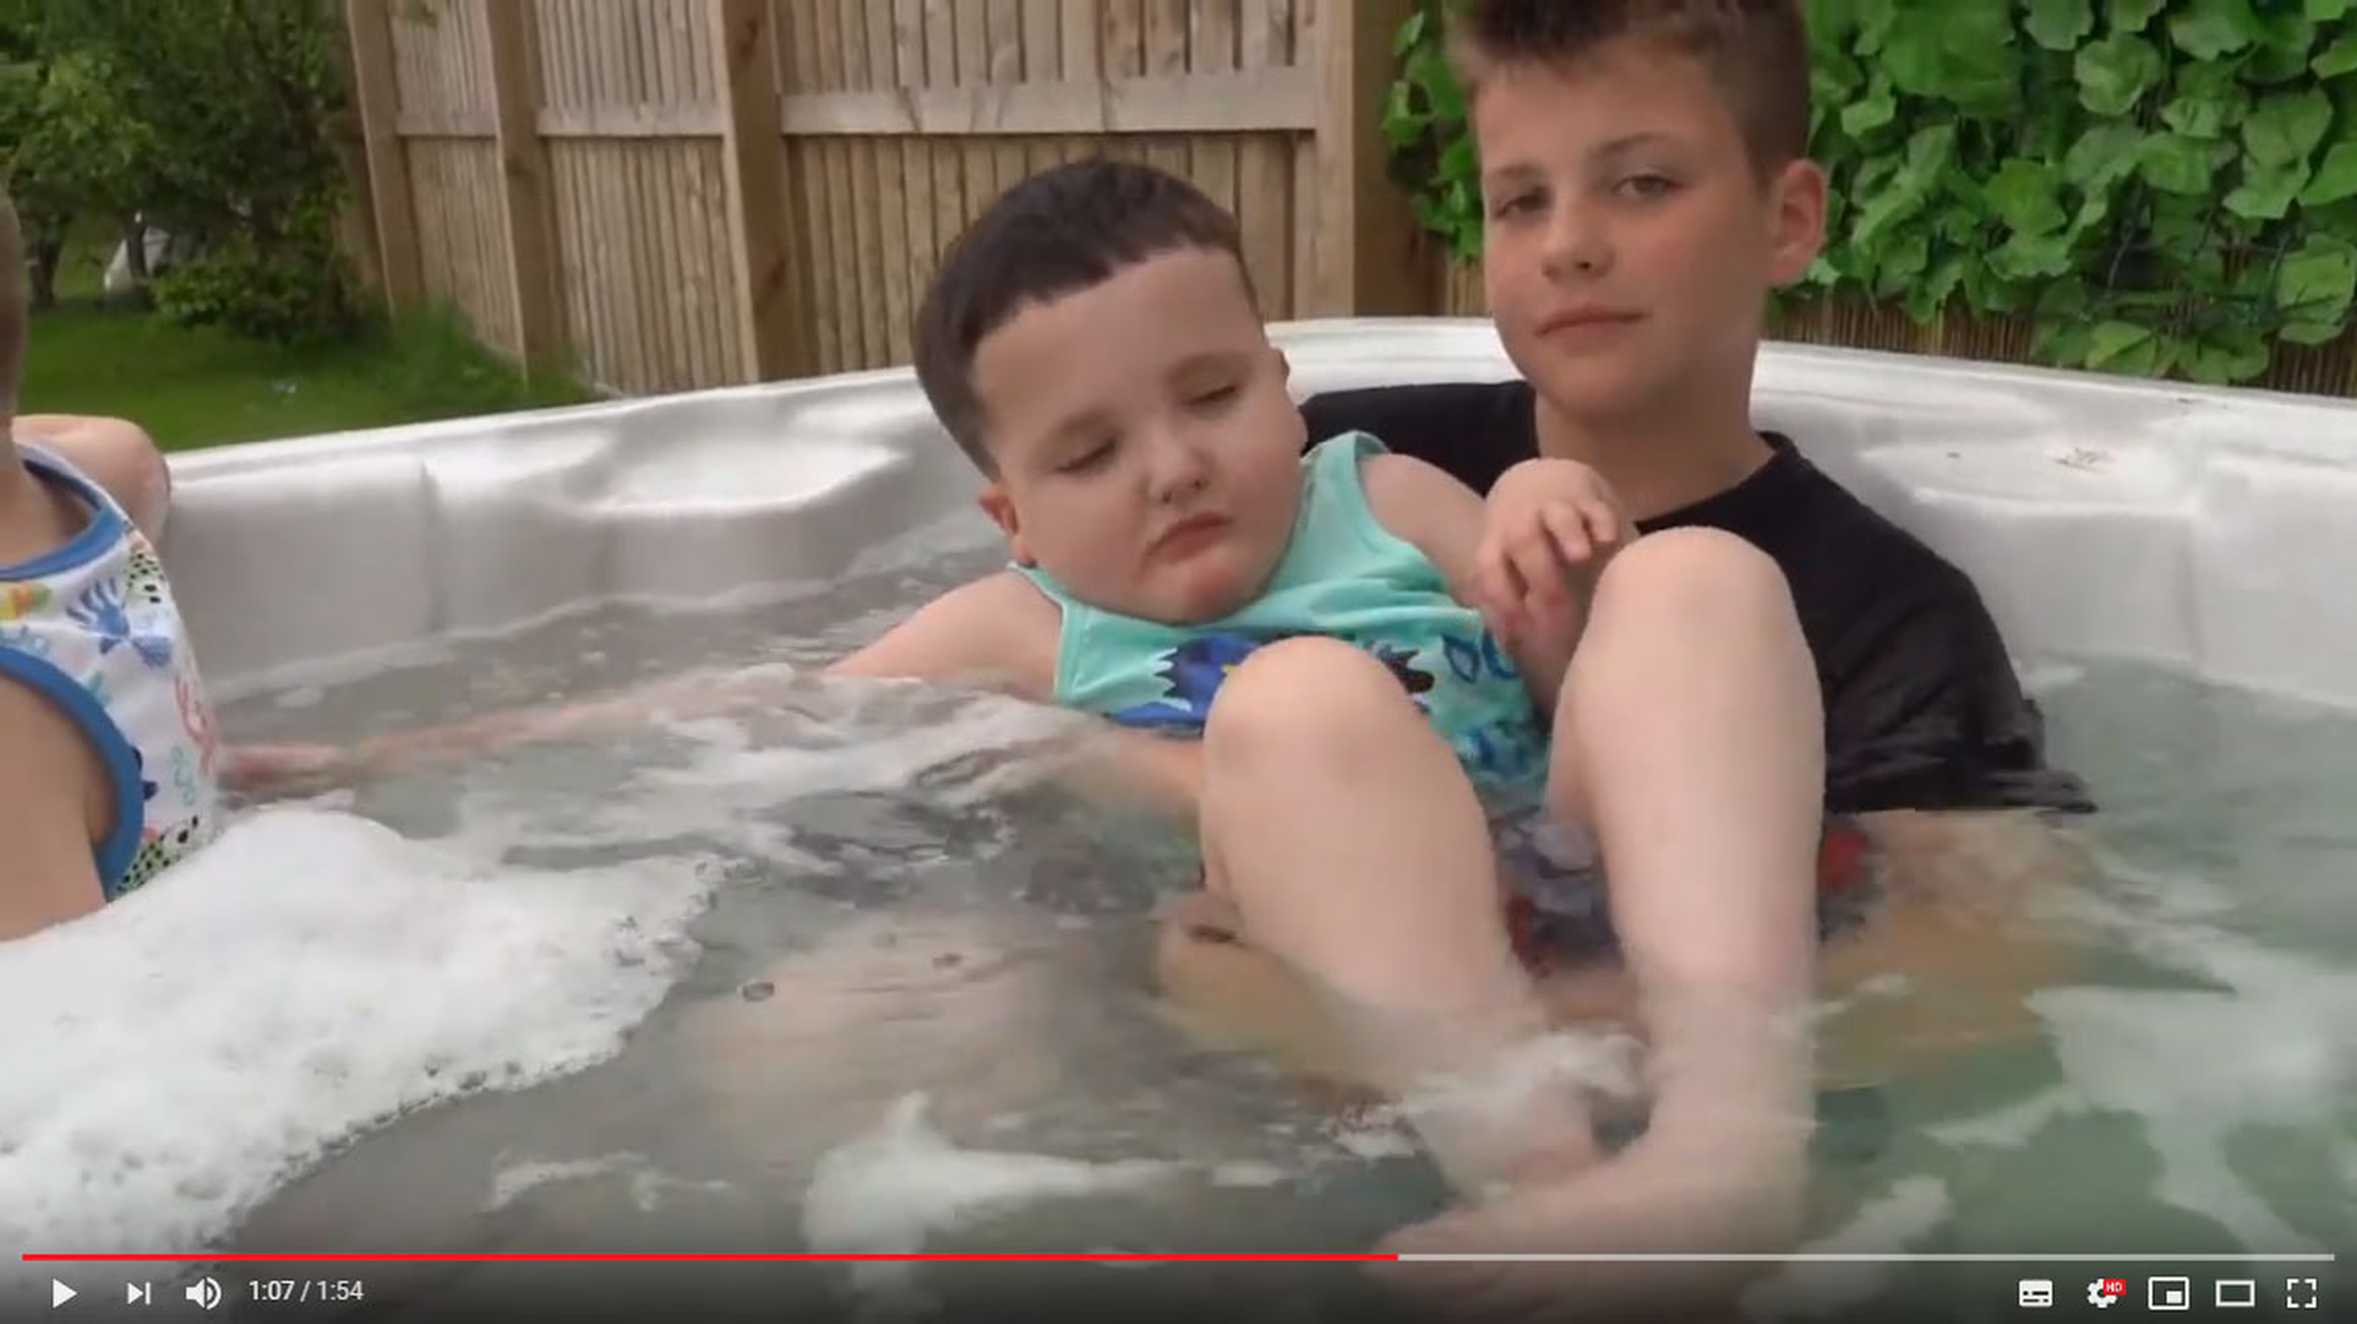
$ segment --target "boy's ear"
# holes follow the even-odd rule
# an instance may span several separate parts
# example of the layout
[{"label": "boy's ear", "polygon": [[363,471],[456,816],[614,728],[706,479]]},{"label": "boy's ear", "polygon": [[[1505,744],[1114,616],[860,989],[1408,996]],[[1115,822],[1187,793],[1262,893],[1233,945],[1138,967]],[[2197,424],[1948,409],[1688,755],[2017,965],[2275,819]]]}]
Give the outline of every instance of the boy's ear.
[{"label": "boy's ear", "polygon": [[1805,276],[1821,251],[1825,237],[1828,185],[1824,170],[1816,162],[1803,158],[1786,163],[1775,179],[1770,193],[1770,279],[1775,286],[1789,285]]},{"label": "boy's ear", "polygon": [[1011,559],[1022,565],[1031,566],[1036,564],[1036,559],[1029,551],[1021,530],[1021,523],[1017,509],[1002,483],[994,480],[985,486],[976,501],[984,512],[1002,531],[1008,542]]}]

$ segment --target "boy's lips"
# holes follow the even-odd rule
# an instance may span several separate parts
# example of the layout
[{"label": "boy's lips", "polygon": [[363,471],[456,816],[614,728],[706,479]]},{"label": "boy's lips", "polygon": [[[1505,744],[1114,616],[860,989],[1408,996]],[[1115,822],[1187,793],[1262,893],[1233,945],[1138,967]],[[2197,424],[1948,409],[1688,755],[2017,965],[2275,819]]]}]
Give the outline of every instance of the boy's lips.
[{"label": "boy's lips", "polygon": [[1536,332],[1541,338],[1562,334],[1581,336],[1604,333],[1641,321],[1642,314],[1634,311],[1593,305],[1581,305],[1551,313],[1540,320]]},{"label": "boy's lips", "polygon": [[1200,514],[1185,518],[1163,530],[1148,546],[1149,557],[1172,558],[1183,557],[1197,550],[1223,533],[1230,523],[1225,517],[1209,514]]}]

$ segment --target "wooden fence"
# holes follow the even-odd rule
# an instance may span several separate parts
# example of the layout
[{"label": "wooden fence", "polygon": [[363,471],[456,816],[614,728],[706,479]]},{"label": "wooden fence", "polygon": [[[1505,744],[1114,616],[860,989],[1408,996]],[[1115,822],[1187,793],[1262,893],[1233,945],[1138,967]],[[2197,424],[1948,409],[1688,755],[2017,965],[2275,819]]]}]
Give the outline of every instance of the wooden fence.
[{"label": "wooden fence", "polygon": [[1249,269],[1271,317],[1429,311],[1431,262],[1385,169],[1378,110],[1391,78],[1391,36],[1414,0],[346,0],[378,269],[395,307],[436,300],[459,308],[483,340],[528,363],[558,362],[608,387],[639,394],[907,362],[909,317],[947,244],[1002,191],[1031,172],[1092,153],[1151,162],[1191,178],[1240,217]]}]

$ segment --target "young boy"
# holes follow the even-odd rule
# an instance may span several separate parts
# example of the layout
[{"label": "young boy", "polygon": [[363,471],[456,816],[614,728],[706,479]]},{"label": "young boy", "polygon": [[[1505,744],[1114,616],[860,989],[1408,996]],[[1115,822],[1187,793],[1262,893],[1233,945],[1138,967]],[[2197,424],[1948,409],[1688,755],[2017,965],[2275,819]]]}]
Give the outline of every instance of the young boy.
[{"label": "young boy", "polygon": [[[1283,358],[1266,340],[1230,218],[1184,183],[1139,167],[1086,162],[1025,181],[994,205],[947,257],[919,317],[918,375],[942,422],[987,478],[980,504],[1007,536],[1014,567],[947,594],[832,670],[842,675],[975,679],[1187,740],[1132,734],[1104,770],[1155,786],[1197,818],[1208,891],[1234,905],[1243,941],[1276,958],[1323,998],[1365,1071],[1389,1090],[1414,1094],[1434,1076],[1503,1072],[1544,1020],[1506,929],[1489,808],[1525,791],[1558,820],[1591,828],[1610,866],[1609,926],[1639,985],[1655,1095],[1646,1136],[1601,1166],[1580,1098],[1560,1081],[1500,1111],[1496,1100],[1447,1092],[1412,1113],[1443,1169],[1468,1194],[1506,1189],[1483,1217],[1554,1249],[1741,1249],[1785,1236],[1795,1214],[1809,1103],[1805,1008],[1811,985],[1822,741],[1807,650],[1775,566],[1739,540],[1705,530],[1669,534],[1623,547],[1613,499],[1584,467],[1564,461],[1548,473],[1549,535],[1578,588],[1562,600],[1529,602],[1561,630],[1518,630],[1501,646],[1464,601],[1505,551],[1478,497],[1437,470],[1355,434],[1324,440],[1308,457]],[[1547,744],[1514,735],[1533,707],[1553,724]]]},{"label": "young boy", "polygon": [[0,193],[0,840],[8,844],[0,875],[0,941],[87,913],[145,883],[217,832],[216,729],[163,570],[132,504],[149,529],[162,518],[162,462],[142,432],[117,420],[44,417],[28,430],[14,414],[27,330],[20,239],[14,207]]}]

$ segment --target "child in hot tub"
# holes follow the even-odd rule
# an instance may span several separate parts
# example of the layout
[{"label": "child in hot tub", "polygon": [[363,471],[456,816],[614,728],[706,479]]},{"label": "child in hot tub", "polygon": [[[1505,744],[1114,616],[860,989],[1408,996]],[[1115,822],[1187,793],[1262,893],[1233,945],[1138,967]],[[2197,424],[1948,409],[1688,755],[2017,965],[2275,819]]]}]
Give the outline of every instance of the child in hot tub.
[{"label": "child in hot tub", "polygon": [[[1691,529],[1629,543],[1614,497],[1585,465],[1549,461],[1554,499],[1515,524],[1438,469],[1348,433],[1308,450],[1283,355],[1266,340],[1232,218],[1185,182],[1140,166],[1088,161],[1024,181],[994,205],[948,254],[919,315],[916,370],[936,414],[985,479],[980,504],[1006,535],[1012,566],[945,595],[832,670],[836,675],[974,680],[1105,717],[1135,738],[1108,741],[1098,774],[1148,785],[1198,823],[1208,893],[1232,907],[1240,938],[1294,970],[1330,1004],[1366,1077],[1403,1093],[1434,1077],[1501,1071],[1545,1022],[1502,904],[1501,864],[1557,941],[1612,937],[1630,966],[1658,1070],[1646,1136],[1606,1161],[1570,1085],[1541,1087],[1504,1112],[1467,1096],[1415,1110],[1415,1124],[1461,1191],[1553,1192],[1514,1207],[1561,1216],[1527,1234],[1572,1250],[1601,1235],[1723,1250],[1782,1239],[1795,1217],[1809,1107],[1806,1008],[1812,981],[1822,748],[1814,673],[1780,574],[1733,536]],[[1574,601],[1543,604],[1569,627],[1497,630],[1472,606],[1479,576],[1502,574],[1507,549],[1535,538],[1574,569]],[[1608,890],[1581,889],[1572,837],[1592,827],[1612,867]]]},{"label": "child in hot tub", "polygon": [[0,942],[85,914],[145,883],[199,847],[217,831],[218,738],[203,686],[152,537],[158,532],[167,498],[164,462],[142,430],[121,420],[57,416],[17,417],[15,408],[27,337],[23,258],[16,213],[0,192],[0,844]]}]

